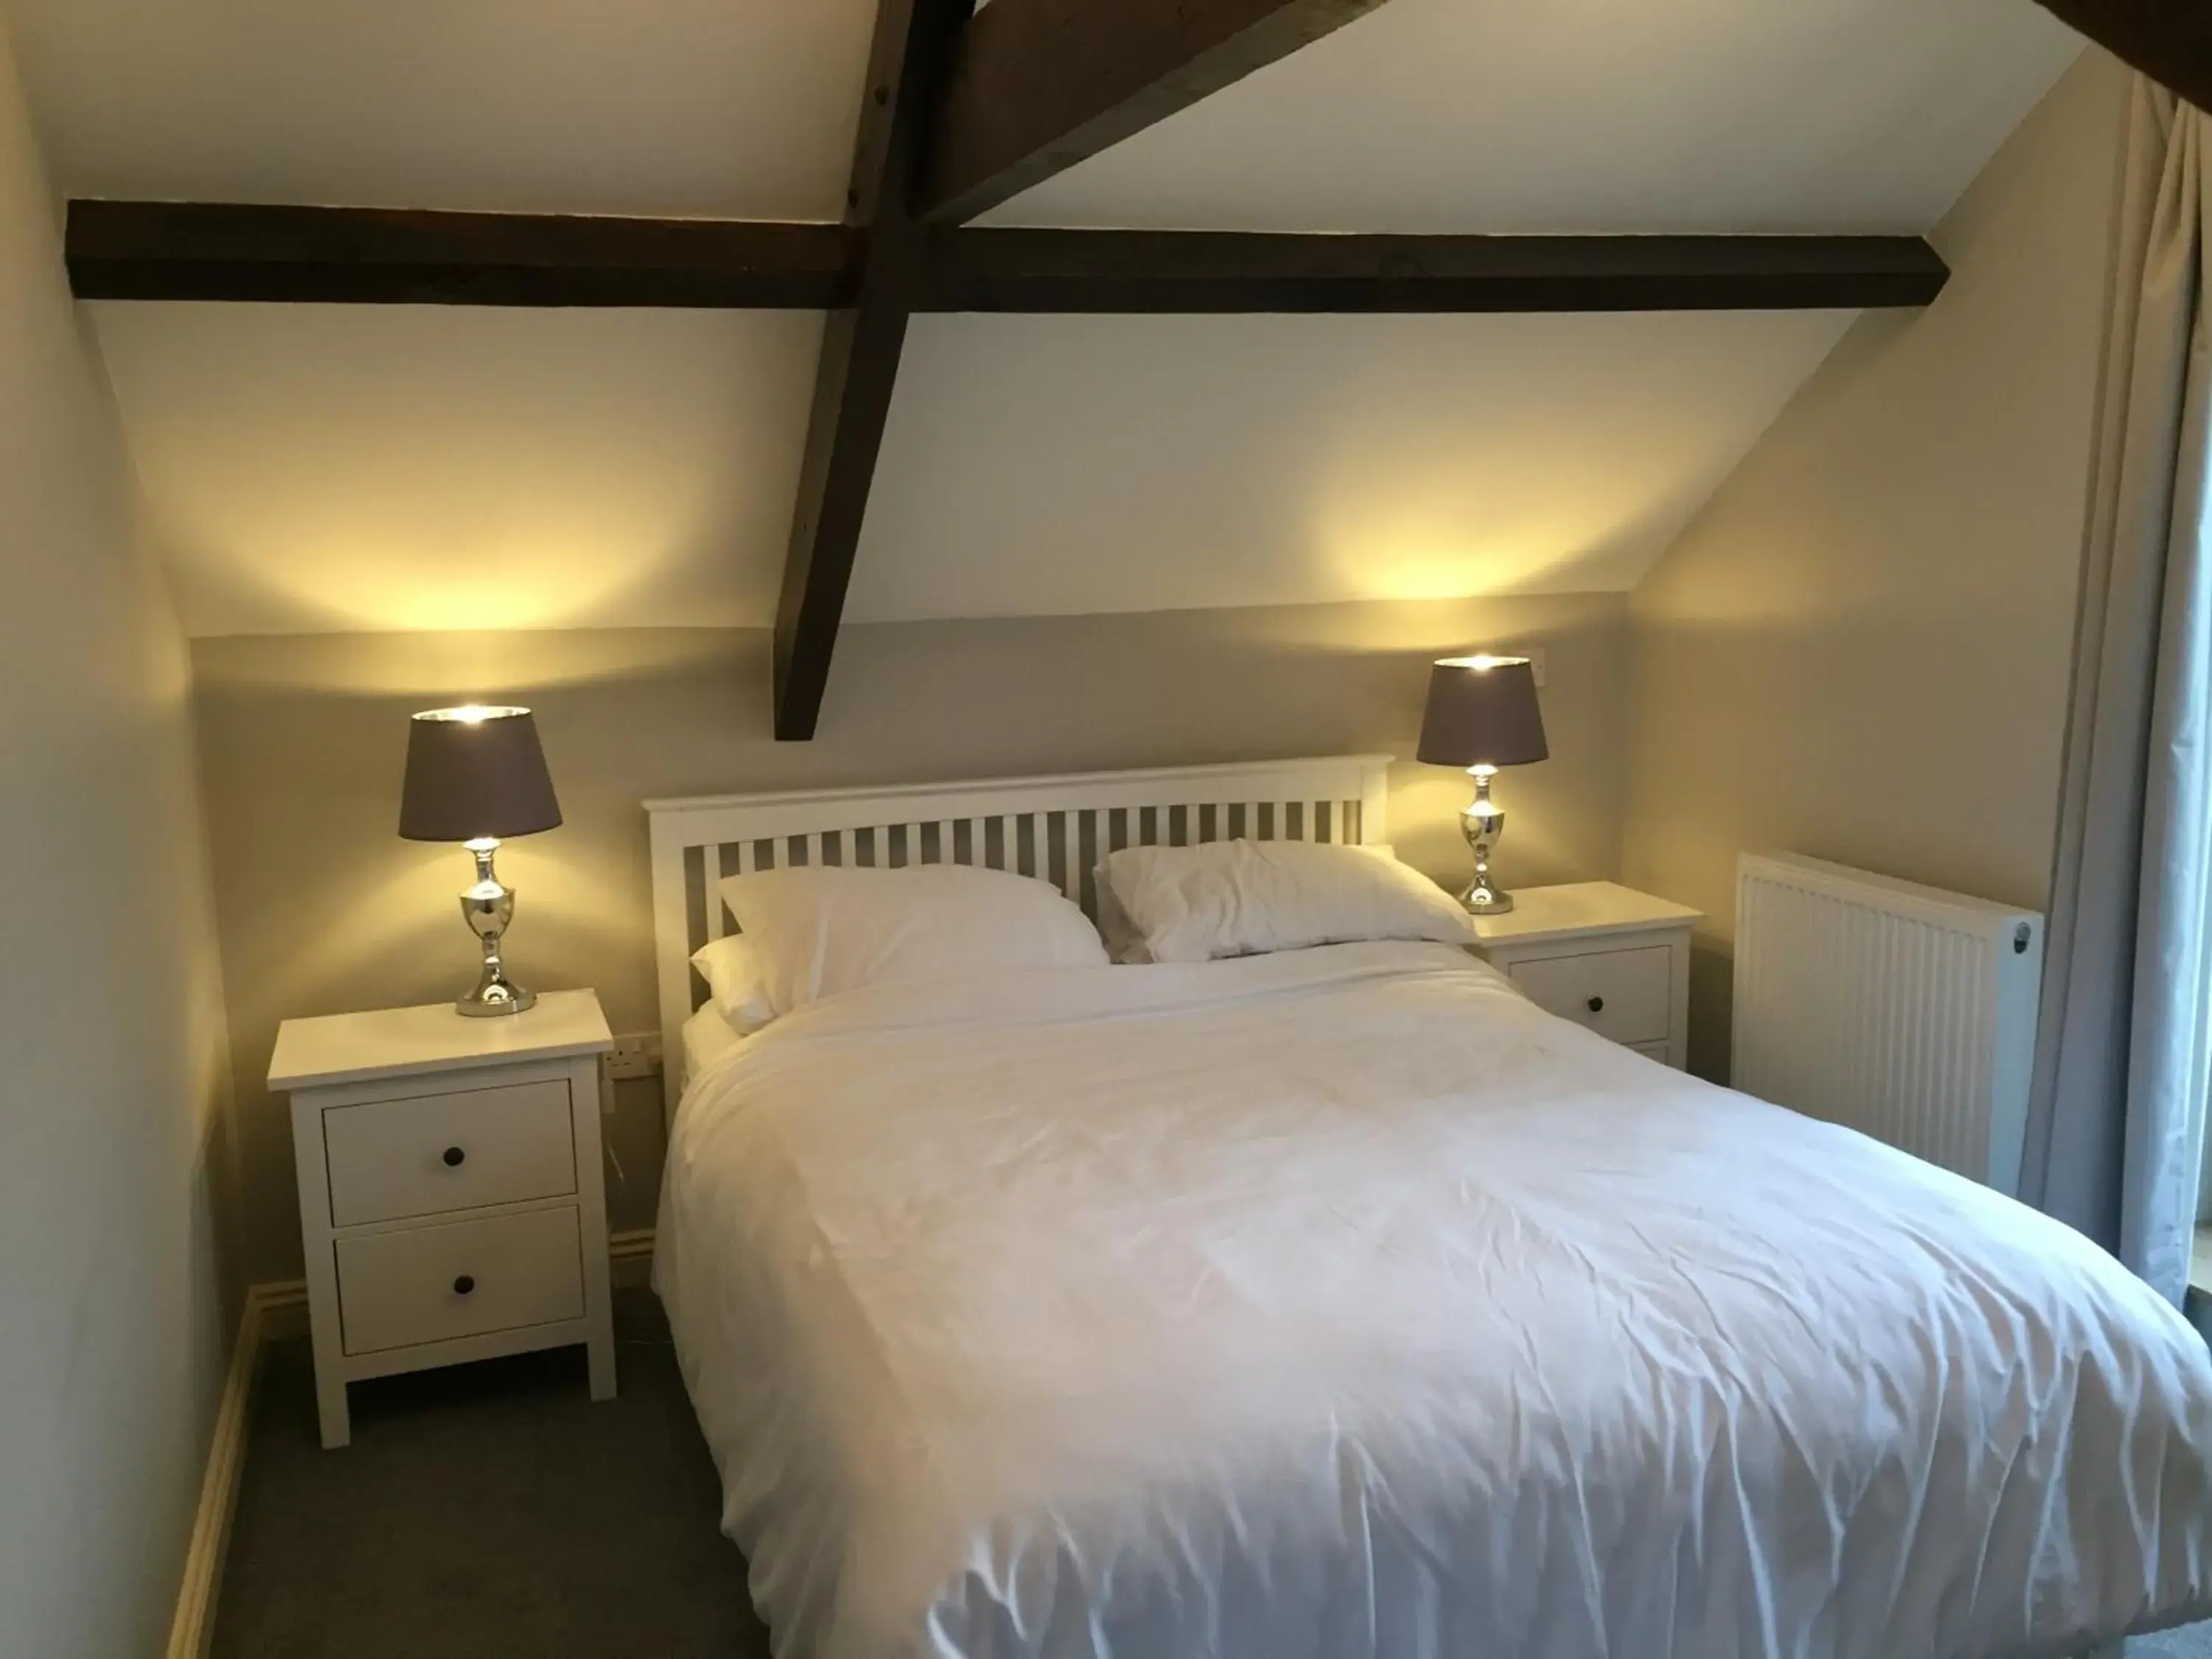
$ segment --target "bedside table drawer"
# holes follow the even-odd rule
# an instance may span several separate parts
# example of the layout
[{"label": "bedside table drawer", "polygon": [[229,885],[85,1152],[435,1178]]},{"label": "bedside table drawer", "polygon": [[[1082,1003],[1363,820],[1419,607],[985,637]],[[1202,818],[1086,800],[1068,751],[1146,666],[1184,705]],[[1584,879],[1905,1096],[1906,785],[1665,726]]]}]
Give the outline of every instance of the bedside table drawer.
[{"label": "bedside table drawer", "polygon": [[350,1356],[582,1317],[585,1308],[578,1212],[566,1207],[340,1239],[335,1244],[343,1351]]},{"label": "bedside table drawer", "polygon": [[1666,1042],[1672,1017],[1671,952],[1666,946],[1646,947],[1518,961],[1507,969],[1509,976],[1530,1000],[1547,1011],[1583,1025],[1614,1042],[1630,1045]]},{"label": "bedside table drawer", "polygon": [[568,1083],[553,1080],[368,1103],[325,1109],[324,1121],[332,1225],[343,1227],[575,1193],[576,1175]]}]

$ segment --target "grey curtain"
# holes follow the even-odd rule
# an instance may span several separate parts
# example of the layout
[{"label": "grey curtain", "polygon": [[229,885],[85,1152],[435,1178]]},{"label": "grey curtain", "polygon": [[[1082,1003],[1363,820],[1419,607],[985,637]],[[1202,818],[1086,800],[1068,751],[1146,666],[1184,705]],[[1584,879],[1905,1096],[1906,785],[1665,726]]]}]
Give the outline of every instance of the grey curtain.
[{"label": "grey curtain", "polygon": [[2139,76],[2132,93],[2116,268],[2079,620],[2035,1089],[2032,1098],[2023,1196],[2097,1239],[2179,1305],[2186,1290],[2212,1061],[2212,351],[2203,289],[2212,185],[2206,170],[2209,119]]}]

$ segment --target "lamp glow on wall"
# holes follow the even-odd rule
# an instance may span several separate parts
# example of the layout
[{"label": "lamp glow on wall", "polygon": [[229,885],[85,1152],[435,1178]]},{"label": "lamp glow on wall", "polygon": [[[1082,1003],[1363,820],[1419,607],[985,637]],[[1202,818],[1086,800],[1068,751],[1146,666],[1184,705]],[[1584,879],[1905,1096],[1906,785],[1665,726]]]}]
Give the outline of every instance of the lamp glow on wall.
[{"label": "lamp glow on wall", "polygon": [[458,1013],[473,1018],[520,1014],[533,1006],[536,994],[507,979],[501,957],[502,938],[513,918],[515,895],[495,877],[493,857],[503,839],[551,830],[562,821],[532,713],[526,708],[471,705],[418,713],[411,720],[399,825],[399,836],[409,840],[461,842],[475,858],[477,880],[459,896],[463,916],[483,945],[483,968],[476,988],[455,1004]]},{"label": "lamp glow on wall", "polygon": [[1462,828],[1476,860],[1474,879],[1460,897],[1471,915],[1499,915],[1513,909],[1513,896],[1492,880],[1489,863],[1504,829],[1504,813],[1490,799],[1491,781],[1500,767],[1541,762],[1549,757],[1531,659],[1480,655],[1439,660],[1432,670],[1418,752],[1421,763],[1465,768],[1475,781],[1475,799],[1464,813]]}]

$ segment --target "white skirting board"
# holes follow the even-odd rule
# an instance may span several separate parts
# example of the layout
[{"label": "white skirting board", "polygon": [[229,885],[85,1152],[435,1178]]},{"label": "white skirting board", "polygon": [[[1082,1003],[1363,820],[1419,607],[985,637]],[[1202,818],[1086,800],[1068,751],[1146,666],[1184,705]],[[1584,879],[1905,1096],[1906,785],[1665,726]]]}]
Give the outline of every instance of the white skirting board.
[{"label": "white skirting board", "polygon": [[220,1402],[167,1647],[166,1659],[204,1659],[211,1639],[216,1597],[238,1494],[262,1349],[275,1327],[305,1327],[306,1291],[303,1282],[251,1286],[246,1295],[238,1332]]},{"label": "white skirting board", "polygon": [[650,1288],[654,1229],[646,1228],[611,1233],[611,1281],[617,1288]]},{"label": "white skirting board", "polygon": [[[307,1334],[307,1295],[304,1279],[258,1285],[248,1289],[219,1406],[165,1659],[205,1659],[211,1641],[219,1586],[242,1475],[252,1406],[264,1349],[270,1341]],[[649,1228],[613,1234],[611,1243],[614,1283],[619,1286],[649,1286],[654,1234]]]}]

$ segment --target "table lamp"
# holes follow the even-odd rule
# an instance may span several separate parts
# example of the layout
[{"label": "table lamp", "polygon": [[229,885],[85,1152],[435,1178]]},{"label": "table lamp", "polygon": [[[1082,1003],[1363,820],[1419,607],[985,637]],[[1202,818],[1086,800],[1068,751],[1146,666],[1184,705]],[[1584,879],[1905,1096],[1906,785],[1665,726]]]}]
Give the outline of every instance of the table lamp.
[{"label": "table lamp", "polygon": [[1513,896],[1493,884],[1488,866],[1504,828],[1504,814],[1490,799],[1491,779],[1500,767],[1541,762],[1549,756],[1529,659],[1478,655],[1437,661],[1432,670],[1418,751],[1420,763],[1464,767],[1475,780],[1475,799],[1463,816],[1463,830],[1476,861],[1474,879],[1460,897],[1468,912],[1477,916],[1503,915],[1513,909]]},{"label": "table lamp", "polygon": [[482,943],[483,967],[476,988],[454,1005],[463,1016],[490,1017],[519,1014],[533,1006],[536,994],[507,978],[501,955],[501,939],[513,917],[515,895],[495,874],[494,856],[502,839],[555,829],[562,819],[530,709],[471,705],[418,713],[411,720],[398,834],[410,841],[460,842],[475,858],[477,879],[459,897],[464,918]]}]

